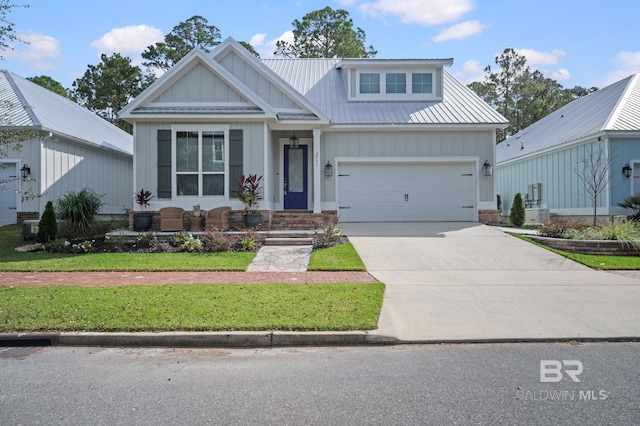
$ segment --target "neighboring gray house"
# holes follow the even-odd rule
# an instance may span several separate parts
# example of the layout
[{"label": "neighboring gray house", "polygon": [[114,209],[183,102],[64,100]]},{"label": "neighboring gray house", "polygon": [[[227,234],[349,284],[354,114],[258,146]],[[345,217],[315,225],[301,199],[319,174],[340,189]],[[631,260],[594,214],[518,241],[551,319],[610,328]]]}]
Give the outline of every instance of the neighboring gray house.
[{"label": "neighboring gray house", "polygon": [[508,215],[515,193],[520,192],[530,208],[528,221],[536,222],[550,214],[580,216],[589,216],[593,214],[593,205],[578,177],[580,158],[589,158],[591,153],[602,152],[604,158],[609,158],[610,168],[605,179],[608,183],[597,202],[597,216],[625,215],[631,212],[616,206],[626,197],[640,191],[640,74],[636,74],[570,103],[497,145],[496,149],[498,190],[502,201],[502,215]]},{"label": "neighboring gray house", "polygon": [[[0,225],[37,217],[42,214],[48,200],[54,201],[69,190],[78,191],[86,187],[105,195],[102,200],[106,203],[101,212],[105,214],[123,214],[125,208],[131,209],[133,201],[132,183],[133,163],[133,140],[132,136],[70,100],[8,71],[0,71],[0,125],[6,128],[28,129],[33,136],[24,141],[19,152],[10,151],[6,157],[0,157],[0,180],[10,180],[11,189],[0,190]],[[25,191],[30,190],[39,197],[24,202],[17,189]],[[19,182],[23,168],[29,168],[29,182]]]},{"label": "neighboring gray house", "polygon": [[291,211],[338,214],[340,221],[478,221],[484,213],[495,215],[496,197],[494,177],[482,175],[483,163],[495,164],[495,129],[506,126],[506,120],[443,68],[452,64],[452,59],[258,59],[230,37],[208,54],[196,48],[121,111],[121,116],[134,124],[134,189],[146,188],[154,192],[153,209],[174,205],[189,210],[196,204],[207,210],[224,204],[241,211],[242,205],[234,195],[235,184],[242,173],[263,175],[265,184],[261,210],[269,212]]}]

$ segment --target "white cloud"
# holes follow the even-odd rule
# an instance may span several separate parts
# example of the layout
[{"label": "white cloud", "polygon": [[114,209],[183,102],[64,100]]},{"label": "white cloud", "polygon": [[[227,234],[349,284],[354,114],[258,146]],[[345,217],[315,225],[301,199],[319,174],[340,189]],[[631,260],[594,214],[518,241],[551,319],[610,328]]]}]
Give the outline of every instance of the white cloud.
[{"label": "white cloud", "polygon": [[544,73],[547,77],[557,81],[559,82],[566,81],[570,80],[572,78],[571,74],[567,69],[563,68],[562,68],[555,71],[550,72],[546,71]]},{"label": "white cloud", "polygon": [[472,82],[476,81],[480,82],[483,81],[486,74],[483,66],[480,66],[479,62],[474,60],[468,60],[462,65],[462,69],[457,71],[453,72],[454,76],[460,81],[466,85]]},{"label": "white cloud", "polygon": [[526,57],[527,65],[533,66],[540,65],[553,65],[558,64],[563,57],[566,56],[566,52],[562,50],[558,49],[554,49],[550,52],[541,52],[530,49],[516,49],[516,52],[521,55]]},{"label": "white cloud", "polygon": [[475,0],[470,0],[377,0],[373,1],[365,1],[360,3],[359,8],[364,14],[377,18],[383,18],[389,15],[397,17],[404,23],[412,24],[433,25],[448,23],[459,19],[466,13],[475,8]]},{"label": "white cloud", "polygon": [[601,82],[599,82],[599,87],[604,87],[627,77],[632,74],[640,72],[640,52],[620,51],[611,60],[611,64],[614,66],[615,70],[605,75]]},{"label": "white cloud", "polygon": [[118,28],[114,28],[99,39],[92,42],[90,46],[106,54],[119,53],[124,54],[135,53],[135,54],[143,52],[149,46],[164,39],[164,35],[160,30],[150,26],[144,25],[137,25]]},{"label": "white cloud", "polygon": [[276,43],[279,41],[284,41],[288,43],[293,43],[294,40],[293,31],[287,31],[283,33],[283,34],[276,38],[268,41],[266,41],[266,34],[257,34],[251,37],[250,43],[259,54],[261,58],[265,58],[266,59],[274,57],[274,53],[276,49]]},{"label": "white cloud", "polygon": [[440,42],[450,40],[467,38],[467,37],[480,34],[487,25],[483,24],[476,20],[466,21],[452,26],[444,30],[437,35],[432,39],[435,42]]},{"label": "white cloud", "polygon": [[15,43],[10,44],[13,50],[6,50],[3,54],[3,58],[27,62],[29,70],[38,71],[44,71],[58,68],[62,65],[59,40],[41,33],[29,32],[16,34],[19,38],[29,44]]}]

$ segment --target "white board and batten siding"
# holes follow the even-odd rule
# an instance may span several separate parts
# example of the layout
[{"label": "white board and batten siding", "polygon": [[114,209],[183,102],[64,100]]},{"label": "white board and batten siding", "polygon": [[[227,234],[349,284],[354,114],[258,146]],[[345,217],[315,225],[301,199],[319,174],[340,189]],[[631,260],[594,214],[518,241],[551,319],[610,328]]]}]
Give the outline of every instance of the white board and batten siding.
[{"label": "white board and batten siding", "polygon": [[473,160],[415,159],[363,159],[343,158],[337,160],[337,176],[338,212],[341,222],[430,221],[477,221],[477,161]]}]

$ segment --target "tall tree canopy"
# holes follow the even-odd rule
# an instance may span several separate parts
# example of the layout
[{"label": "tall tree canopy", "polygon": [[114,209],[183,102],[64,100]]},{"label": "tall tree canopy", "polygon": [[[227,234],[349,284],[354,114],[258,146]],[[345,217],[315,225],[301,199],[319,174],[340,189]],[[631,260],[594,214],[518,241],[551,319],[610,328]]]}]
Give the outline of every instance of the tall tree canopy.
[{"label": "tall tree canopy", "polygon": [[118,117],[118,112],[132,99],[143,91],[152,81],[152,76],[143,74],[139,67],[131,65],[131,60],[117,53],[110,56],[101,54],[101,62],[97,65],[89,65],[88,69],[82,77],[74,81],[72,95],[78,103],[126,131],[132,132],[131,125]]},{"label": "tall tree canopy", "polygon": [[158,68],[164,71],[169,69],[190,51],[194,48],[197,47],[207,52],[220,43],[220,32],[218,28],[212,25],[208,25],[208,20],[200,16],[196,15],[176,25],[171,32],[164,37],[164,42],[159,42],[154,45],[150,46],[142,53],[142,57],[147,61],[142,64],[151,68]]},{"label": "tall tree canopy", "polygon": [[568,103],[598,89],[594,87],[588,89],[578,86],[571,89],[566,89],[555,80],[545,77],[540,71],[531,69],[526,63],[526,57],[517,53],[513,48],[507,48],[494,60],[499,69],[494,72],[489,64],[485,69],[485,82],[473,82],[468,86],[477,94],[509,120],[509,126],[505,129],[497,132],[498,143],[525,128]]},{"label": "tall tree canopy", "polygon": [[277,41],[275,56],[310,58],[361,58],[374,57],[377,53],[373,46],[365,47],[365,32],[360,28],[353,29],[353,22],[347,11],[342,9],[334,10],[329,7],[311,12],[304,16],[301,21],[296,19],[291,23],[295,27],[293,31],[294,39],[293,44],[282,41]]},{"label": "tall tree canopy", "polygon": [[42,76],[30,77],[26,79],[29,80],[53,92],[66,97],[70,97],[68,91],[62,84],[50,77],[45,75],[40,75]]}]

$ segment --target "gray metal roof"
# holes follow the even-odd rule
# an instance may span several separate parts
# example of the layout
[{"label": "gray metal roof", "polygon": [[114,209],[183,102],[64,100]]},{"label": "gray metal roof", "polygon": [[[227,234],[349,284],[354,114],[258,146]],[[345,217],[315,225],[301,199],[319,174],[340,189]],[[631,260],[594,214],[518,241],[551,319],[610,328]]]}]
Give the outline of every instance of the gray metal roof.
[{"label": "gray metal roof", "polygon": [[85,143],[129,155],[133,155],[133,139],[131,135],[70,100],[19,76],[5,70],[0,70],[0,125],[5,126],[31,127],[37,130],[50,131],[59,136],[66,136]]},{"label": "gray metal roof", "polygon": [[584,139],[608,131],[640,131],[640,73],[628,77],[613,84],[570,103],[552,113],[497,145],[496,150],[496,162],[499,163],[527,156],[541,151]]},{"label": "gray metal roof", "polygon": [[262,59],[263,63],[330,117],[332,124],[356,125],[363,124],[421,124],[440,125],[459,124],[480,125],[493,124],[500,128],[507,120],[487,104],[472,91],[444,70],[443,100],[430,102],[421,101],[396,101],[388,102],[378,101],[360,102],[348,101],[346,89],[339,65],[342,59]]}]

